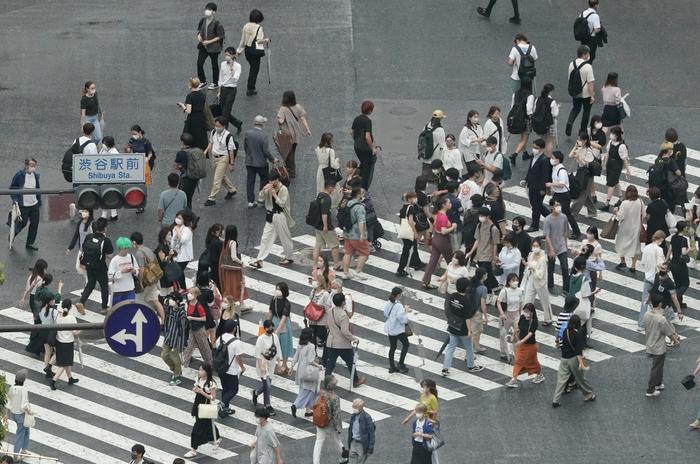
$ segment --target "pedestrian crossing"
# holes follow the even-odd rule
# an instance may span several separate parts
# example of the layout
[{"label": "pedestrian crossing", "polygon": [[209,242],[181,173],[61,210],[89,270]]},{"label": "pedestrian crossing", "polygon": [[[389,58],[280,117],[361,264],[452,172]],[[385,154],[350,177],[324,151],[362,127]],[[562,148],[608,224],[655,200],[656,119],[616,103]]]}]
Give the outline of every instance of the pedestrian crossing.
[{"label": "pedestrian crossing", "polygon": [[[194,369],[185,369],[186,380],[179,386],[168,386],[170,372],[159,356],[162,338],[153,352],[137,358],[118,357],[103,340],[84,343],[84,367],[75,367],[78,384],[71,386],[59,381],[59,389],[51,392],[43,376],[43,362],[23,351],[29,335],[0,334],[0,368],[12,382],[12,373],[22,367],[30,370],[28,383],[39,426],[31,432],[32,450],[42,455],[56,456],[66,463],[119,463],[127,461],[132,443],[144,443],[149,458],[167,464],[187,451],[193,419],[190,415]],[[358,306],[351,322],[360,341],[358,370],[368,382],[349,393],[350,373],[341,364],[335,369],[345,421],[350,413],[352,398],[363,398],[375,422],[405,415],[417,402],[420,378],[432,378],[437,382],[442,404],[482,391],[499,389],[511,375],[512,366],[500,360],[499,322],[493,307],[480,342],[487,352],[476,357],[485,370],[475,374],[466,370],[464,350],[457,350],[449,378],[441,378],[442,360],[436,356],[445,341],[444,295],[421,289],[422,272],[414,272],[406,278],[394,277],[402,245],[396,237],[397,217],[379,218],[386,232],[381,249],[368,258],[364,271],[371,277],[365,281],[345,280],[344,289]],[[261,270],[246,270],[246,282],[254,312],[243,315],[241,328],[246,370],[241,377],[239,393],[232,405],[236,414],[216,424],[224,440],[218,448],[211,444],[200,446],[198,456],[187,464],[227,461],[247,453],[256,427],[250,397],[257,384],[253,354],[259,319],[265,317],[275,284],[280,281],[289,283],[295,337],[303,325],[302,309],[310,299],[309,268],[298,263],[288,267],[275,264],[283,250],[275,244]],[[600,239],[607,267],[596,302],[591,348],[585,354],[593,363],[644,350],[644,336],[636,332],[642,286],[641,275],[613,269],[617,261],[613,240]],[[388,342],[383,330],[383,307],[393,286],[403,286],[406,301],[413,309],[409,315],[414,331],[406,364],[412,369],[408,374],[388,374]],[[284,440],[307,440],[316,434],[309,418],[292,418],[290,408],[298,389],[292,378],[273,377],[272,405],[278,413],[271,422],[284,444]],[[541,327],[536,336],[540,347],[539,359],[548,382],[535,388],[549,388],[560,360],[553,328]],[[503,188],[508,220],[516,216],[531,217],[525,189],[516,185]],[[700,295],[693,287],[686,293],[686,318],[675,322],[679,333],[700,330]],[[13,307],[0,310],[0,321],[31,323],[30,313]],[[88,314],[77,319],[87,322],[101,322],[104,317],[99,312],[99,294],[94,292],[87,304]],[[314,245],[315,237],[295,228],[295,248],[303,254]],[[611,214],[599,211],[595,218],[578,218],[582,230],[589,225],[603,226]],[[644,193],[644,169],[634,168],[631,181]],[[551,301],[555,314],[563,304],[563,297],[553,294]],[[688,176],[700,178],[700,168],[689,165]],[[653,161],[653,154],[636,158],[641,164]],[[421,260],[428,261],[429,251],[420,248]],[[599,195],[604,192],[604,183],[596,182]],[[699,272],[691,268],[691,279],[700,278]],[[560,288],[562,278],[556,274],[555,283]],[[15,430],[10,423],[10,437]]]}]

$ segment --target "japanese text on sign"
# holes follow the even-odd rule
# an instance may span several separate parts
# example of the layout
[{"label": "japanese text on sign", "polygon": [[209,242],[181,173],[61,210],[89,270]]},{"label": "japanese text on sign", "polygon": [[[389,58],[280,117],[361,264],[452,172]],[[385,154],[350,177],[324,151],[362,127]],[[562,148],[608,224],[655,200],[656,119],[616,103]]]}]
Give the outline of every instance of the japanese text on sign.
[{"label": "japanese text on sign", "polygon": [[145,182],[145,155],[142,153],[121,153],[117,154],[109,154],[89,155],[79,154],[73,156],[73,183],[141,183]]}]

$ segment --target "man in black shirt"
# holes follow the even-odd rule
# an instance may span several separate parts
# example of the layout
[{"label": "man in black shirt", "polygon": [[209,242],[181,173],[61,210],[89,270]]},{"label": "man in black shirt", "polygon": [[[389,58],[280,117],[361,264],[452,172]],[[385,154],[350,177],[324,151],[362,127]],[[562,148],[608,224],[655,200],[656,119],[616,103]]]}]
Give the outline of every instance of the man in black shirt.
[{"label": "man in black shirt", "polygon": [[324,186],[324,191],[319,193],[316,200],[319,204],[320,208],[321,220],[316,227],[315,235],[316,239],[313,254],[313,262],[317,263],[322,248],[330,248],[333,261],[333,267],[337,269],[342,266],[339,255],[339,241],[332,222],[331,211],[331,207],[332,201],[331,196],[335,189],[335,183],[332,181],[325,181]]},{"label": "man in black shirt", "polygon": [[525,226],[526,222],[524,218],[519,216],[512,220],[512,229],[515,239],[515,247],[520,251],[522,259],[519,274],[519,280],[522,281],[523,272],[527,264],[527,259],[531,250],[532,240],[530,236],[525,230]]},{"label": "man in black shirt", "polygon": [[582,393],[583,393],[585,402],[590,402],[596,400],[596,395],[593,393],[592,388],[585,377],[585,373],[588,369],[585,363],[585,359],[582,352],[585,340],[579,334],[581,325],[581,321],[578,315],[572,315],[565,330],[561,339],[561,346],[562,355],[557,376],[557,382],[552,403],[552,407],[556,408],[560,406],[559,402],[565,390],[570,377],[573,376]]},{"label": "man in black shirt", "polygon": [[663,312],[667,320],[671,321],[675,318],[677,313],[678,317],[682,320],[683,316],[682,309],[676,291],[676,286],[669,274],[669,263],[665,262],[660,265],[652,287],[649,293],[649,301],[651,301],[652,296],[657,295],[661,298],[662,304]]},{"label": "man in black shirt", "polygon": [[[94,289],[98,282],[100,286],[102,312],[106,314],[109,302],[108,271],[106,258],[114,253],[113,245],[110,239],[106,236],[107,218],[98,218],[93,224],[94,233],[87,236],[84,241],[82,250],[83,256],[83,260],[86,270],[87,282],[76,308],[82,313],[84,313],[84,304]],[[91,255],[96,254],[94,262]]]},{"label": "man in black shirt", "polygon": [[446,377],[450,375],[449,369],[452,364],[452,360],[455,350],[458,345],[462,345],[466,351],[467,370],[470,372],[477,372],[483,370],[483,366],[474,364],[474,353],[471,335],[471,319],[479,308],[479,299],[476,293],[476,288],[472,286],[467,278],[463,277],[456,280],[456,286],[457,292],[445,299],[445,312],[448,323],[449,344],[447,346],[443,363],[442,375]]}]

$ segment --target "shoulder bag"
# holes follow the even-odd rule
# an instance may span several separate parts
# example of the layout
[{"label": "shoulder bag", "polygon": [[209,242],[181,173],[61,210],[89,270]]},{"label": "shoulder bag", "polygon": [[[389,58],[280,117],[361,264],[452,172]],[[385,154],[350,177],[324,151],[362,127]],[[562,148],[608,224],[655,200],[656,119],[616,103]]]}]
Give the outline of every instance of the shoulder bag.
[{"label": "shoulder bag", "polygon": [[[286,161],[287,157],[291,152],[293,145],[293,140],[291,135],[283,130],[280,126],[277,131],[273,135],[273,140],[282,158]],[[289,113],[293,116],[298,124],[299,120],[292,110],[288,107],[284,106]]]},{"label": "shoulder bag", "polygon": [[263,45],[258,45],[257,40],[258,35],[261,28],[259,25],[255,35],[255,36],[250,46],[245,46],[245,50],[248,55],[252,55],[252,57],[262,58],[265,54],[265,50]]},{"label": "shoulder bag", "polygon": [[231,256],[231,252],[230,245],[227,243],[222,249],[220,257],[220,265],[223,269],[228,270],[242,270],[242,265],[234,261]]},{"label": "shoulder bag", "polygon": [[312,295],[311,301],[306,305],[303,311],[304,317],[309,320],[315,322],[321,320],[325,313],[325,308],[318,304],[313,301],[313,296],[315,296],[315,291]]},{"label": "shoulder bag", "polygon": [[613,216],[608,221],[600,234],[600,237],[611,240],[615,238],[617,234],[619,226],[619,223],[617,218]]},{"label": "shoulder bag", "polygon": [[[407,337],[410,337],[414,335],[410,322],[407,321],[405,325],[404,332]],[[395,306],[395,303],[393,303],[389,315],[388,319],[390,318],[392,313]]]},{"label": "shoulder bag", "polygon": [[36,425],[36,418],[34,414],[29,414],[25,412],[24,415],[23,426],[27,428],[34,428]]},{"label": "shoulder bag", "polygon": [[409,212],[413,205],[407,205],[405,217],[400,219],[400,224],[398,228],[397,234],[397,238],[403,240],[414,240],[414,235],[413,230],[410,225],[408,220]]},{"label": "shoulder bag", "polygon": [[340,173],[339,169],[333,168],[331,166],[331,148],[328,148],[328,166],[323,168],[322,170],[324,178],[324,182],[328,182],[330,181],[336,184],[342,179],[342,175]]}]

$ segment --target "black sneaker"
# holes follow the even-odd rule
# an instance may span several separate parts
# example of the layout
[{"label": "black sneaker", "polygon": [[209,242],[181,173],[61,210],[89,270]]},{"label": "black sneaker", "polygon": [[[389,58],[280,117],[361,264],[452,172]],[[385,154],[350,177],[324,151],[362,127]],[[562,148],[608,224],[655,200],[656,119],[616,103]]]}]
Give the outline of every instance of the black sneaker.
[{"label": "black sneaker", "polygon": [[26,243],[25,248],[32,251],[38,251],[39,249],[36,245],[32,244],[27,244]]},{"label": "black sneaker", "polygon": [[108,219],[109,222],[114,222],[118,220],[118,215],[114,216],[113,216]]},{"label": "black sneaker", "polygon": [[395,273],[396,276],[399,277],[407,277],[409,275],[407,271],[403,270]]},{"label": "black sneaker", "polygon": [[599,209],[606,212],[609,211],[610,207],[609,203],[604,203]]},{"label": "black sneaker", "polygon": [[426,266],[426,263],[422,263],[421,261],[421,263],[414,265],[409,266],[411,267],[415,270],[420,271],[420,270],[424,270]]},{"label": "black sneaker", "polygon": [[510,163],[514,166],[516,165],[517,155],[517,153],[514,153],[509,156],[510,160]]},{"label": "black sneaker", "polygon": [[450,373],[449,369],[443,368],[441,371],[442,376],[444,377],[448,377],[450,374]]},{"label": "black sneaker", "polygon": [[565,129],[565,133],[567,137],[570,137],[572,132],[572,125],[568,124],[567,124]]},{"label": "black sneaker", "polygon": [[204,204],[204,206],[212,206],[216,204],[216,202],[212,200],[210,200],[208,199]]},{"label": "black sneaker", "polygon": [[266,409],[267,410],[270,417],[276,416],[276,413],[273,407],[271,406],[267,406]]},{"label": "black sneaker", "polygon": [[292,404],[291,407],[291,413],[294,418],[298,417],[297,416],[297,409],[296,405]]},{"label": "black sneaker", "polygon": [[490,17],[490,14],[486,9],[482,7],[478,7],[477,9],[477,13],[481,16],[487,19],[491,18]]},{"label": "black sneaker", "polygon": [[233,191],[235,192],[227,192],[227,194],[225,196],[225,200],[229,200],[233,198],[236,195],[237,191]]},{"label": "black sneaker", "polygon": [[68,379],[68,383],[71,384],[73,384],[78,383],[79,379],[71,377]]},{"label": "black sneaker", "polygon": [[252,393],[252,402],[254,406],[257,406],[258,402],[258,394],[256,390],[253,390]]},{"label": "black sneaker", "polygon": [[508,21],[513,24],[515,24],[517,25],[521,23],[521,19],[519,16],[510,17]]},{"label": "black sneaker", "polygon": [[390,374],[395,373],[399,371],[395,366],[390,366],[388,370],[388,371]]},{"label": "black sneaker", "polygon": [[257,91],[255,90],[248,90],[246,94],[248,96],[252,96],[257,95]]},{"label": "black sneaker", "polygon": [[531,226],[527,228],[526,227],[525,232],[529,233],[533,233],[538,231],[539,229],[539,227],[533,227]]},{"label": "black sneaker", "polygon": [[408,367],[403,364],[399,364],[398,367],[398,371],[403,374],[405,374],[409,372],[409,371]]},{"label": "black sneaker", "polygon": [[54,391],[58,388],[56,388],[56,383],[54,379],[52,378],[50,381],[50,389]]},{"label": "black sneaker", "polygon": [[522,160],[526,161],[532,158],[532,155],[529,154],[527,150],[524,150],[522,154]]}]

